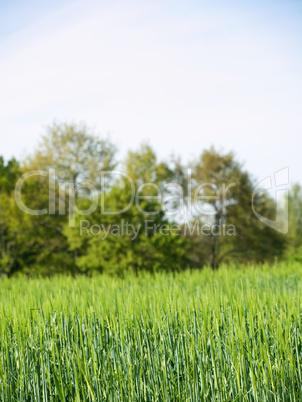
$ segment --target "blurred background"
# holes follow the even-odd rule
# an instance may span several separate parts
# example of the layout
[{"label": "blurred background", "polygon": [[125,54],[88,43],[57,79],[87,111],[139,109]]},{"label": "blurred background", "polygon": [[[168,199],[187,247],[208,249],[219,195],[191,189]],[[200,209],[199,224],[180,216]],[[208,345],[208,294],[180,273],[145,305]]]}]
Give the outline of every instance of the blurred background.
[{"label": "blurred background", "polygon": [[[0,2],[0,103],[1,131],[0,168],[0,276],[26,275],[48,275],[66,271],[74,275],[104,272],[122,275],[129,270],[137,274],[141,271],[180,270],[210,266],[215,270],[222,264],[272,263],[277,260],[302,262],[302,166],[301,162],[302,60],[302,1],[169,1],[35,1],[12,1]],[[101,172],[122,169],[147,198],[140,199],[139,206],[132,205],[125,213],[115,213],[127,207],[133,194],[121,176],[105,184],[100,180]],[[254,196],[256,185],[267,177],[279,180],[283,190],[277,198],[276,189]],[[168,236],[154,229],[152,233],[143,230],[150,217],[154,225],[162,228],[177,223],[179,234]],[[43,170],[46,175],[31,177],[16,193],[15,185],[22,174],[35,169]],[[95,199],[97,208],[87,219],[89,230],[82,232],[83,213]],[[175,195],[186,200],[183,213],[169,215],[166,207],[177,209]],[[189,204],[197,206],[196,193],[202,197],[202,210],[197,210],[186,220]],[[97,189],[93,194],[78,190],[83,181],[88,181]],[[123,234],[124,222],[141,231],[135,236]],[[154,186],[139,187],[151,182],[161,190],[165,200],[159,199]],[[189,191],[187,170],[191,168],[193,193]],[[36,213],[26,214],[21,202]],[[226,197],[216,191],[230,188]],[[208,227],[205,234],[195,223]],[[105,204],[111,215],[101,212]],[[95,195],[107,198],[104,202]],[[96,228],[97,236],[90,231]]]},{"label": "blurred background", "polygon": [[302,105],[302,1],[226,1],[113,1],[25,1],[0,1],[0,79],[1,154],[7,160],[13,156],[19,159],[36,147],[45,127],[55,120],[67,122],[85,122],[104,135],[110,134],[112,141],[117,143],[121,159],[129,148],[134,148],[144,141],[148,141],[161,158],[173,153],[181,155],[184,161],[190,161],[211,144],[226,151],[232,150],[254,176],[260,180],[270,174],[287,166],[289,170],[291,182],[301,181],[302,169],[300,158],[302,139],[301,115]]}]

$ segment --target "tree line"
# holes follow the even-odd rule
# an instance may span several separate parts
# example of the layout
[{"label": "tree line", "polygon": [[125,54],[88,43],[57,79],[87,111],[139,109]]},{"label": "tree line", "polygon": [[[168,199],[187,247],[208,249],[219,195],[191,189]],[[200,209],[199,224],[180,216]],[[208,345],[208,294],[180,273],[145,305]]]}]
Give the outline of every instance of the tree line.
[{"label": "tree line", "polygon": [[63,273],[92,275],[97,272],[122,275],[127,271],[138,273],[145,270],[151,272],[163,270],[179,271],[187,268],[198,269],[207,266],[217,269],[221,263],[244,264],[270,262],[280,259],[302,259],[302,188],[297,184],[293,186],[282,207],[289,210],[289,230],[287,234],[281,233],[264,224],[253,214],[252,201],[259,214],[273,220],[276,213],[276,202],[265,191],[253,195],[256,182],[231,152],[223,152],[212,148],[203,151],[197,159],[185,165],[179,157],[172,157],[167,161],[160,161],[152,148],[146,144],[141,145],[136,151],[129,151],[124,161],[117,161],[117,148],[109,139],[96,136],[86,125],[54,123],[48,127],[37,149],[21,161],[13,159],[6,162],[0,156],[0,276],[23,274],[30,276]]}]

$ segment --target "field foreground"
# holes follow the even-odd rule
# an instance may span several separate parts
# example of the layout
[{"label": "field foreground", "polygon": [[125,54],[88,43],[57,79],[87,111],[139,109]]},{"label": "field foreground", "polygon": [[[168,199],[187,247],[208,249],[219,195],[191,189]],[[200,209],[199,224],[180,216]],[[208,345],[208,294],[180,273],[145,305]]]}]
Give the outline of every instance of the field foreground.
[{"label": "field foreground", "polygon": [[302,344],[301,329],[302,321],[301,288],[302,268],[298,264],[290,266],[280,264],[273,267],[226,268],[214,273],[208,270],[171,274],[143,275],[139,278],[129,277],[122,279],[99,276],[91,279],[84,277],[73,279],[69,277],[28,280],[21,278],[1,281],[0,296],[0,401],[177,401],[297,401],[302,400]]}]

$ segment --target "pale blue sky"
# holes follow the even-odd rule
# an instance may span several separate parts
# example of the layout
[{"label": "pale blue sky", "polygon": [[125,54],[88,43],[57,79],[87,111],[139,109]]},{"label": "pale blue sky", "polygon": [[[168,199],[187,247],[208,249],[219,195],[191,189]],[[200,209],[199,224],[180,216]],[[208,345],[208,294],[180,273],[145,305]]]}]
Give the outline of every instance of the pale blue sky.
[{"label": "pale blue sky", "polygon": [[44,127],[55,119],[59,121],[83,121],[103,134],[109,133],[120,149],[121,157],[128,148],[134,148],[147,139],[161,157],[167,157],[173,152],[189,160],[211,145],[235,152],[248,169],[260,179],[288,165],[291,181],[302,181],[301,149],[302,145],[302,1],[174,1],[91,1],[0,1],[0,80],[1,154],[8,158],[13,155],[18,158],[35,147]]}]

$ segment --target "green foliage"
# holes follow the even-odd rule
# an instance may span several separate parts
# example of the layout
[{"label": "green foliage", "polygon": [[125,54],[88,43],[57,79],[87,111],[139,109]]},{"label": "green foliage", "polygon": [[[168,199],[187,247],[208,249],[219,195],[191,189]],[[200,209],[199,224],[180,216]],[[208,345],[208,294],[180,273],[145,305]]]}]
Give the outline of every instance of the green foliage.
[{"label": "green foliage", "polygon": [[27,217],[23,217],[15,204],[13,190],[17,179],[21,173],[19,165],[15,159],[9,160],[6,165],[4,161],[0,156],[0,276],[13,274],[15,267],[20,266],[22,263],[19,257],[19,250],[22,246],[23,231],[26,227]]},{"label": "green foliage", "polygon": [[[84,125],[54,123],[48,127],[37,150],[20,164],[14,159],[6,162],[0,156],[0,276],[10,276],[24,273],[29,276],[50,275],[57,273],[90,274],[101,272],[123,276],[128,271],[136,272],[179,271],[188,267],[201,268],[208,265],[215,269],[223,263],[252,263],[273,262],[277,259],[302,260],[302,190],[298,185],[291,190],[289,198],[289,235],[285,236],[263,224],[253,213],[251,202],[255,183],[232,153],[219,152],[213,148],[204,151],[197,160],[189,166],[192,172],[192,189],[191,193],[186,168],[177,157],[170,163],[159,161],[153,149],[145,144],[135,151],[130,151],[124,161],[119,162],[118,168],[124,175],[112,175],[112,169],[116,168],[115,147],[108,139],[102,139],[95,135]],[[179,227],[184,220],[183,216],[169,215],[167,209],[177,210],[178,204],[175,194],[182,197],[187,208],[194,202],[194,194],[203,197],[199,204],[204,211],[195,213],[190,219],[205,224],[225,227],[226,231],[207,235],[189,231],[170,231],[176,223]],[[19,177],[31,170],[44,171],[46,175],[28,177],[22,187],[22,202],[34,211],[48,209],[48,213],[25,214],[16,206],[14,188]],[[276,203],[264,192],[254,197],[254,205],[258,213],[270,219],[274,219]],[[97,209],[87,216],[80,215],[79,210],[87,210],[98,195]],[[98,234],[94,235],[89,231],[81,230],[81,223],[84,219]],[[89,182],[96,191],[81,190],[81,184]],[[55,183],[49,181],[49,169],[55,169]],[[74,214],[75,228],[71,223],[69,214]],[[102,181],[101,175],[106,171],[106,180]],[[124,225],[129,225],[127,233],[123,232]],[[166,234],[157,228],[168,228]],[[230,227],[235,228],[230,236],[228,231]],[[133,195],[130,181],[135,191]],[[129,230],[132,226],[132,235]]]},{"label": "green foliage", "polygon": [[286,252],[285,257],[288,261],[294,262],[296,261],[302,263],[302,189],[300,184],[296,183],[291,188],[289,192],[287,201],[284,206],[285,210],[288,214],[288,225],[287,244],[287,248]]},{"label": "green foliage", "polygon": [[[233,153],[219,153],[213,148],[204,151],[196,162],[191,164],[194,182],[192,195],[197,194],[203,197],[202,202],[203,211],[208,211],[212,214],[201,214],[196,217],[203,222],[220,227],[235,227],[235,236],[210,234],[206,236],[197,236],[193,232],[191,252],[193,260],[205,259],[201,262],[208,264],[215,269],[223,262],[235,260],[239,262],[261,262],[281,258],[286,245],[285,236],[261,223],[254,214],[252,208],[253,191],[255,184],[248,172],[244,171],[242,167],[236,160]],[[276,204],[266,194],[254,196],[254,205],[260,214],[271,219]]]},{"label": "green foliage", "polygon": [[115,163],[114,159],[116,150],[113,144],[107,139],[101,139],[90,131],[85,124],[60,124],[54,123],[47,128],[47,132],[42,138],[37,151],[26,160],[26,169],[56,169],[56,173],[64,172],[64,181],[73,183],[75,186],[83,182],[88,181],[96,187],[100,187],[100,173],[103,171],[110,171],[115,167]]},{"label": "green foliage", "polygon": [[15,184],[20,175],[21,170],[20,169],[19,163],[13,158],[6,163],[8,164],[5,164],[3,157],[0,156],[0,191],[9,194],[11,193],[15,186]]},{"label": "green foliage", "polygon": [[24,278],[3,279],[0,291],[0,308],[2,315],[0,326],[0,400],[5,401],[189,401],[298,401],[302,399],[301,354],[302,345],[301,316],[301,264],[280,264],[272,267],[222,268],[217,272],[207,270],[169,274],[141,275],[137,278],[130,274],[123,279],[104,276],[74,278],[63,276],[46,279],[37,279],[24,282]]},{"label": "green foliage", "polygon": [[[186,254],[188,247],[188,241],[179,234],[171,235],[163,235],[155,228],[173,226],[173,222],[167,220],[161,208],[161,203],[156,197],[157,193],[154,184],[160,188],[170,176],[170,170],[162,163],[158,163],[154,153],[149,146],[143,146],[136,152],[130,152],[126,161],[124,170],[128,178],[132,180],[136,189],[145,183],[152,183],[153,185],[142,188],[140,195],[153,198],[144,198],[138,203],[139,209],[135,203],[128,208],[125,212],[112,215],[101,215],[101,204],[97,211],[87,217],[90,226],[97,225],[103,227],[96,236],[84,230],[81,240],[78,235],[80,228],[81,217],[77,216],[77,224],[75,228],[71,228],[66,225],[64,232],[72,249],[77,251],[76,263],[81,272],[88,273],[95,270],[100,272],[115,273],[121,275],[128,270],[138,273],[143,270],[151,272],[162,270],[180,270],[186,268],[188,261]],[[120,177],[108,192],[103,194],[104,206],[106,211],[114,212],[123,210],[129,203],[131,199],[131,186]],[[79,200],[78,205],[82,204],[83,210],[88,200]],[[127,230],[126,225],[130,226]],[[109,234],[105,233],[109,230]]]}]

